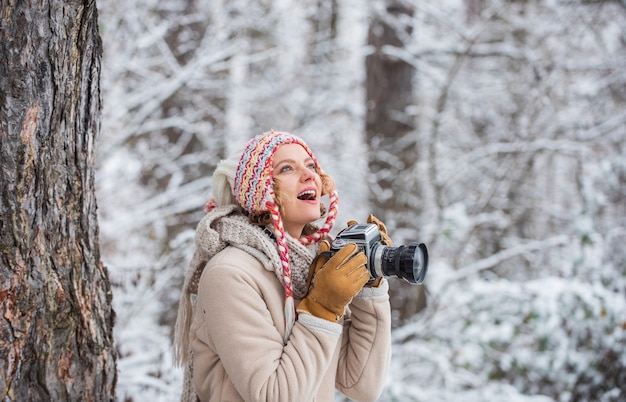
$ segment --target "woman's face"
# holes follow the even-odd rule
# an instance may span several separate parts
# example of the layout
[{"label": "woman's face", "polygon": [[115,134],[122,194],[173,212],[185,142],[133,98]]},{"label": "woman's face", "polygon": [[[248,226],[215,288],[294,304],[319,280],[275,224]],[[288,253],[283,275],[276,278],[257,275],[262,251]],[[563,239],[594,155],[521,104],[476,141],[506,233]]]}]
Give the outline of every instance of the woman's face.
[{"label": "woman's face", "polygon": [[295,238],[300,237],[306,224],[313,222],[320,218],[320,201],[322,189],[322,183],[314,161],[300,144],[286,144],[280,146],[273,155],[273,177],[279,189],[281,205],[281,215],[285,231]]}]

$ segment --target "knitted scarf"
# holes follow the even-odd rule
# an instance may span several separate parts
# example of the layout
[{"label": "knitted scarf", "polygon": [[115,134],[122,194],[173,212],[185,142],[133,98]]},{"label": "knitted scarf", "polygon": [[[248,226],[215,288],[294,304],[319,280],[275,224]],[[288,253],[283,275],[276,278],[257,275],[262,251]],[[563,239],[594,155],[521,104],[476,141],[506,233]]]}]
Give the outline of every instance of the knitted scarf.
[{"label": "knitted scarf", "polygon": [[[196,249],[186,275],[180,302],[175,331],[174,360],[179,364],[185,364],[189,357],[189,333],[192,317],[192,295],[197,295],[199,279],[206,264],[212,257],[229,245],[242,249],[259,260],[267,270],[275,272],[277,278],[282,284],[283,272],[276,242],[263,228],[250,224],[246,216],[242,213],[241,208],[234,205],[213,208],[201,221],[197,227],[195,241]],[[310,265],[317,252],[318,245],[304,246],[297,240],[287,234],[287,241],[289,249],[289,261],[292,278],[294,295],[298,300],[306,295],[306,281]],[[287,327],[286,340],[292,328]]]}]

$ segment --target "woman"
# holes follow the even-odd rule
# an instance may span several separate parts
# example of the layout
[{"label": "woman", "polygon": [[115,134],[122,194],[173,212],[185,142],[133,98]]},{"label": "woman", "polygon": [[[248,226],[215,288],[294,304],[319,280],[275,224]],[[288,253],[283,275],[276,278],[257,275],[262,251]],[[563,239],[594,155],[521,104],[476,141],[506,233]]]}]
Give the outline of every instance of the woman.
[{"label": "woman", "polygon": [[[375,401],[382,391],[390,361],[390,310],[387,281],[383,279],[370,285],[364,254],[351,243],[330,257],[328,237],[337,213],[337,196],[332,178],[323,172],[317,160],[302,139],[289,133],[270,131],[249,141],[241,155],[221,162],[214,175],[213,200],[197,229],[196,251],[186,276],[176,329],[175,356],[177,363],[186,365],[183,401],[333,401],[337,390],[354,400]],[[327,215],[321,228],[312,225],[320,216]],[[329,197],[328,213],[320,200],[325,195]],[[377,221],[382,233],[385,226]]]}]

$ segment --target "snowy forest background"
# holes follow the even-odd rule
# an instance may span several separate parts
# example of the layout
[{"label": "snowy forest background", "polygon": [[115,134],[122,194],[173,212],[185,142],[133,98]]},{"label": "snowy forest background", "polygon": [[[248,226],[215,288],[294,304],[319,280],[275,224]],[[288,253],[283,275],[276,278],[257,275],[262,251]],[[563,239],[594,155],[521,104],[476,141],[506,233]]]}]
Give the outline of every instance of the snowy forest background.
[{"label": "snowy forest background", "polygon": [[[410,287],[392,279],[391,292],[394,297],[394,351],[391,374],[380,401],[626,401],[626,50],[626,5],[624,1],[558,0],[316,1],[107,0],[98,2],[100,28],[104,47],[102,70],[103,120],[96,154],[101,252],[113,286],[119,375],[117,391],[120,400],[174,401],[179,397],[183,371],[172,367],[171,352],[172,331],[182,280],[193,250],[193,234],[211,190],[211,174],[216,162],[241,148],[246,139],[271,128],[293,132],[304,138],[339,185],[340,209],[337,230],[350,219],[364,220],[370,211],[386,221],[396,245],[419,239],[428,245],[431,265],[423,287]],[[407,91],[397,95],[408,104],[392,117],[406,129],[402,136],[366,136],[367,99],[365,59],[374,51],[367,38],[375,19],[396,28],[400,42],[381,51],[412,71]],[[426,290],[426,308],[418,312],[414,308]],[[372,169],[372,159],[384,163],[385,168]],[[382,208],[390,199],[398,208]]]}]

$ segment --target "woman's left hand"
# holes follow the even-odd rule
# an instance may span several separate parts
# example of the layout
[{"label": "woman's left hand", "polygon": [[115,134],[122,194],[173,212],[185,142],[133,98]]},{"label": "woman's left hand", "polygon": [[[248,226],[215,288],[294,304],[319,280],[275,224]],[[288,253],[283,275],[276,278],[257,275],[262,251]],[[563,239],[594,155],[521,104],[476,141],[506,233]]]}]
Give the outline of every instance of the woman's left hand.
[{"label": "woman's left hand", "polygon": [[[368,214],[367,223],[376,225],[380,233],[382,245],[383,244],[387,246],[392,246],[393,242],[389,236],[387,230],[386,225],[379,219],[372,214]],[[359,223],[355,220],[351,220],[347,222],[347,226],[350,227]]]},{"label": "woman's left hand", "polygon": [[374,224],[377,226],[380,233],[382,243],[387,246],[393,246],[393,242],[388,234],[386,226],[383,222],[372,214],[370,214],[367,219],[367,223]]}]

